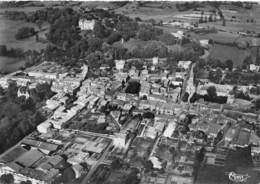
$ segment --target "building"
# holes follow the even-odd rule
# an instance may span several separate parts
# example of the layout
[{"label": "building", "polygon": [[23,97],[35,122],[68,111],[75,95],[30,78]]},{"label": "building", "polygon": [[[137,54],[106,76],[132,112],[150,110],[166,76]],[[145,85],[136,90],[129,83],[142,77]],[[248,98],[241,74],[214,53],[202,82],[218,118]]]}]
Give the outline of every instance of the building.
[{"label": "building", "polygon": [[171,175],[168,179],[169,182],[166,183],[169,184],[167,183],[173,184],[193,184],[194,182],[194,181],[193,177],[187,177],[176,175]]},{"label": "building", "polygon": [[254,166],[255,167],[258,169],[260,169],[260,147],[251,147],[251,155]]},{"label": "building", "polygon": [[260,66],[254,65],[256,64],[250,64],[249,66],[249,70],[253,72],[259,72],[260,68]]},{"label": "building", "polygon": [[193,61],[179,61],[178,63],[178,67],[180,68],[184,68],[182,69],[188,70],[192,62]]},{"label": "building", "polygon": [[153,57],[152,60],[153,65],[158,65],[159,62],[159,58],[157,57]]},{"label": "building", "polygon": [[125,61],[126,60],[115,60],[115,63],[116,69],[120,71],[124,69]]},{"label": "building", "polygon": [[48,133],[48,132],[50,129],[52,125],[47,119],[46,121],[42,123],[37,126],[37,131],[41,133]]},{"label": "building", "polygon": [[81,30],[93,30],[95,25],[95,20],[94,19],[90,20],[84,19],[80,19],[78,23],[79,26]]},{"label": "building", "polygon": [[209,42],[209,40],[205,39],[204,40],[200,40],[200,45],[205,48],[208,48]]},{"label": "building", "polygon": [[171,33],[173,36],[181,40],[184,36],[184,35],[183,31],[177,31],[176,33],[174,32]]}]

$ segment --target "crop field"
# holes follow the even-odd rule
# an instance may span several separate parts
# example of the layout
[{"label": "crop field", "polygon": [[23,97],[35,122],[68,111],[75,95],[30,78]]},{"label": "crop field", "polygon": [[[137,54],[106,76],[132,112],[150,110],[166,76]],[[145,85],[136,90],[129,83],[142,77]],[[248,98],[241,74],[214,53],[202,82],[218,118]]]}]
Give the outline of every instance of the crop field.
[{"label": "crop field", "polygon": [[116,10],[117,13],[122,13],[132,18],[139,17],[144,20],[154,19],[154,20],[158,21],[162,20],[164,21],[168,21],[173,19],[173,16],[178,14],[178,12],[173,3],[169,3],[169,2],[164,4],[162,3],[155,3],[149,2],[149,5],[147,4],[140,6],[137,5],[133,3],[129,4],[126,5],[117,9]]}]

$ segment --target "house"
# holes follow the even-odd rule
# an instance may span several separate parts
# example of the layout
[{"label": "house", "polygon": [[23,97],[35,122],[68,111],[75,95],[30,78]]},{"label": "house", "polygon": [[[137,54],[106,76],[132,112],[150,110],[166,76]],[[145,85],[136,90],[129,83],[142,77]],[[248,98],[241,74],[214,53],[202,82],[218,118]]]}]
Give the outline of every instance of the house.
[{"label": "house", "polygon": [[116,99],[124,101],[126,101],[126,95],[127,97],[126,93],[118,93],[116,97]]},{"label": "house", "polygon": [[152,162],[153,166],[153,168],[157,169],[161,169],[162,168],[162,164],[157,157],[153,156],[152,157],[151,156],[149,160]]},{"label": "house", "polygon": [[178,63],[178,67],[181,68],[185,69],[185,70],[189,69],[190,64],[191,66],[192,61],[179,61]]},{"label": "house", "polygon": [[243,128],[241,129],[240,130],[238,135],[234,140],[233,138],[232,145],[233,147],[237,147],[244,148],[248,146],[249,145],[250,135],[251,133],[249,129]]},{"label": "house", "polygon": [[255,167],[260,168],[260,147],[251,147],[251,156],[253,163]]},{"label": "house", "polygon": [[208,136],[211,137],[216,138],[218,133],[222,128],[222,126],[218,124],[214,123],[209,123],[209,126],[207,132]]},{"label": "house", "polygon": [[249,70],[253,72],[259,72],[260,68],[260,66],[254,65],[256,64],[250,64],[249,66]]},{"label": "house", "polygon": [[95,20],[94,19],[90,20],[84,19],[80,19],[78,23],[79,26],[81,30],[93,30],[95,25]]},{"label": "house", "polygon": [[172,121],[174,122],[169,122],[163,134],[164,137],[166,137],[170,138],[172,135],[177,125],[176,126],[176,122]]},{"label": "house", "polygon": [[72,166],[72,168],[75,174],[75,177],[76,179],[80,177],[83,173],[83,168],[84,170],[83,166],[80,165],[80,164],[76,164]]},{"label": "house", "polygon": [[19,97],[24,96],[27,100],[30,96],[28,92],[27,87],[23,86],[19,88],[17,92],[17,96]]},{"label": "house", "polygon": [[175,37],[181,40],[184,36],[184,35],[183,31],[182,31],[178,30],[180,31],[170,33]]},{"label": "house", "polygon": [[167,178],[164,176],[143,176],[141,180],[140,184],[166,184]]},{"label": "house", "polygon": [[159,62],[159,58],[157,57],[153,57],[152,60],[153,65],[158,65]]},{"label": "house", "polygon": [[116,69],[120,71],[124,69],[124,66],[126,61],[124,60],[115,60],[115,63]]},{"label": "house", "polygon": [[193,184],[194,182],[194,181],[193,177],[187,177],[175,175],[171,175],[169,178],[169,182],[166,183],[177,184]]},{"label": "house", "polygon": [[208,48],[209,42],[209,40],[205,39],[204,40],[200,40],[200,45],[205,48]]},{"label": "house", "polygon": [[45,121],[37,126],[37,131],[41,133],[48,133],[48,132],[50,129],[52,125],[47,119],[46,121]]}]

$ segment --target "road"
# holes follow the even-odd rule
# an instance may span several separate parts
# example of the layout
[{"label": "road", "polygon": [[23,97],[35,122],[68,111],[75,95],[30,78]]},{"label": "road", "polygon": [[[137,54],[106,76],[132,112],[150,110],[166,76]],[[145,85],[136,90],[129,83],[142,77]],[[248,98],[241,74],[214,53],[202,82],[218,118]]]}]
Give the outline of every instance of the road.
[{"label": "road", "polygon": [[185,78],[183,83],[180,97],[178,101],[181,102],[183,98],[186,91],[186,89],[188,85],[188,80],[189,80],[192,67],[190,67],[188,73],[187,71],[187,76]]},{"label": "road", "polygon": [[81,183],[82,184],[88,184],[90,183],[89,179],[90,181],[90,178],[96,170],[100,164],[104,163],[104,161],[109,151],[109,150],[111,147],[113,143],[111,142],[107,147],[105,151],[103,153],[101,157],[96,163],[96,164],[93,165],[89,171],[86,176]]},{"label": "road", "polygon": [[194,68],[196,64],[195,62],[194,65],[193,63],[189,74],[189,79],[187,81],[187,85],[186,92],[190,93],[189,94],[188,102],[190,102],[190,99],[196,91],[196,87],[194,85]]}]

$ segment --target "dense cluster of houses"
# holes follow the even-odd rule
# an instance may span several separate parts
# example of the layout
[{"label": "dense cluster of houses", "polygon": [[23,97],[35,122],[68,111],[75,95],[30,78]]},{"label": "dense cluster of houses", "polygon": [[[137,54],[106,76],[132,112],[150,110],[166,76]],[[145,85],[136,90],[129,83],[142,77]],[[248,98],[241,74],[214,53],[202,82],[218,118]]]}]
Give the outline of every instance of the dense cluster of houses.
[{"label": "dense cluster of houses", "polygon": [[[47,100],[43,108],[51,112],[45,121],[37,126],[37,130],[25,138],[15,146],[3,154],[0,158],[1,163],[0,174],[13,173],[16,182],[29,180],[36,184],[43,183],[63,177],[62,171],[70,170],[75,179],[81,177],[102,160],[113,157],[125,158],[136,167],[140,166],[137,158],[145,158],[151,162],[155,172],[163,170],[173,174],[161,174],[157,177],[147,174],[142,177],[141,183],[165,183],[170,182],[180,184],[194,182],[194,169],[196,162],[196,154],[204,147],[205,153],[201,164],[219,167],[223,167],[227,158],[228,151],[251,146],[252,159],[255,167],[260,169],[260,139],[252,128],[258,125],[260,115],[240,112],[226,104],[224,105],[204,102],[186,103],[181,102],[182,93],[186,91],[192,91],[196,88],[188,89],[188,85],[193,82],[193,65],[191,61],[178,61],[176,72],[171,72],[165,68],[158,66],[164,62],[159,58],[150,58],[144,65],[142,69],[138,69],[134,66],[124,69],[131,60],[116,60],[113,75],[91,78],[87,78],[88,67],[84,65],[77,69],[63,67],[50,62],[46,62],[23,71],[13,73],[0,79],[0,84],[4,87],[8,87],[8,80],[15,80],[20,88],[17,95],[29,96],[21,86],[33,86],[40,82],[48,82],[52,85],[51,89],[55,92],[54,96]],[[226,95],[230,96],[234,86],[214,84],[218,95]],[[205,94],[208,87],[213,85],[209,82],[203,82],[197,87],[196,92],[200,94]],[[139,89],[135,92],[128,92],[131,83],[139,84]],[[249,91],[248,86],[238,86],[238,90]],[[66,155],[65,159],[59,155]],[[112,147],[109,153],[107,150]],[[101,127],[99,131],[96,127]]]}]

